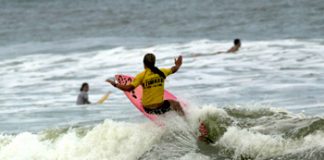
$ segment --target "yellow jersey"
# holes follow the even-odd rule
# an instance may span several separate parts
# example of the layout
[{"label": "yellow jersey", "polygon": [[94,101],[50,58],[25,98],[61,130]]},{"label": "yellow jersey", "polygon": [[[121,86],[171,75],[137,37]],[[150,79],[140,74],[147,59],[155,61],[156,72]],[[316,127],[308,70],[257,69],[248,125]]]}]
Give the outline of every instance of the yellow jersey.
[{"label": "yellow jersey", "polygon": [[[146,68],[143,72],[139,73],[132,82],[131,85],[135,87],[135,88],[139,86],[140,85],[142,85],[143,89],[142,102],[143,106],[149,106],[162,103],[164,100],[164,79],[157,74],[152,72],[150,69]],[[170,69],[163,68],[161,69],[160,69],[164,74],[166,77],[172,74],[172,70]]]}]

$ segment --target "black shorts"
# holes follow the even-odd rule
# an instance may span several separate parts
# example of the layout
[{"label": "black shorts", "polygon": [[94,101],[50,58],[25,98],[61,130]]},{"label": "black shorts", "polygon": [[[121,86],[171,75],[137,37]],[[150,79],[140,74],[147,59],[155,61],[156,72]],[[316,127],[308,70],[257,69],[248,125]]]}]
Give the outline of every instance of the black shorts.
[{"label": "black shorts", "polygon": [[155,109],[149,109],[144,107],[145,112],[151,114],[156,114],[158,115],[163,114],[171,110],[171,106],[169,101],[168,100],[164,100],[163,104],[159,107]]}]

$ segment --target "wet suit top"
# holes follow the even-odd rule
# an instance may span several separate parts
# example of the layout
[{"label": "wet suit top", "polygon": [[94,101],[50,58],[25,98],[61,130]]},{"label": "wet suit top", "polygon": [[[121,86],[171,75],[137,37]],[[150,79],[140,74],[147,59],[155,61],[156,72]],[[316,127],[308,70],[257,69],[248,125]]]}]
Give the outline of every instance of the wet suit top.
[{"label": "wet suit top", "polygon": [[89,104],[90,104],[90,101],[88,99],[88,93],[86,92],[80,92],[80,94],[78,96],[76,104],[78,105]]},{"label": "wet suit top", "polygon": [[[153,109],[156,108],[151,106],[156,106],[163,103],[164,99],[164,81],[165,79],[158,74],[154,73],[150,69],[146,68],[145,70],[137,75],[131,84],[132,86],[136,87],[135,88],[142,84],[143,90],[142,103],[145,108]],[[170,69],[163,68],[161,69],[160,69],[164,74],[166,77],[172,74],[172,70]]]}]

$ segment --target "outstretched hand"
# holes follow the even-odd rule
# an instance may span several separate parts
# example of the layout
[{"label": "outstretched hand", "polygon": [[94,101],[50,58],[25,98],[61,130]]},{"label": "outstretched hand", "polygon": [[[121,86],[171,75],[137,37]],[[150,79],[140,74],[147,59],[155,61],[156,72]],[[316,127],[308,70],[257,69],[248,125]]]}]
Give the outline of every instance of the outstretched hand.
[{"label": "outstretched hand", "polygon": [[115,80],[109,79],[108,79],[105,81],[111,84],[111,85],[116,86],[116,84]]},{"label": "outstretched hand", "polygon": [[174,73],[177,72],[180,67],[181,67],[182,63],[182,59],[183,59],[181,55],[179,56],[177,57],[179,58],[175,58],[175,67],[174,65],[171,69],[173,74]]},{"label": "outstretched hand", "polygon": [[175,64],[178,68],[179,67],[182,65],[182,56],[180,56],[182,55],[178,56],[178,58],[175,58]]},{"label": "outstretched hand", "polygon": [[129,84],[130,85],[125,85],[119,84],[115,82],[115,79],[108,79],[105,81],[111,84],[111,85],[123,91],[129,91],[127,92],[134,90],[135,88],[133,85]]}]

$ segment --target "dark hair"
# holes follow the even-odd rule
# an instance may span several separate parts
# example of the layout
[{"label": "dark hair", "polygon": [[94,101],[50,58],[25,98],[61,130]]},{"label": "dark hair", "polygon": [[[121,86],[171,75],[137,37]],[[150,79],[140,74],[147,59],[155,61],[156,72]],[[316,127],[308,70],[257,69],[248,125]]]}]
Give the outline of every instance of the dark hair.
[{"label": "dark hair", "polygon": [[165,74],[159,69],[155,66],[155,55],[151,53],[147,53],[144,57],[143,62],[146,67],[150,69],[153,73],[157,74],[164,79],[166,78]]},{"label": "dark hair", "polygon": [[84,82],[81,86],[80,91],[83,91],[84,87],[89,85],[87,84],[89,83]]},{"label": "dark hair", "polygon": [[241,43],[240,40],[241,39],[235,39],[234,42],[235,45],[237,45]]}]

